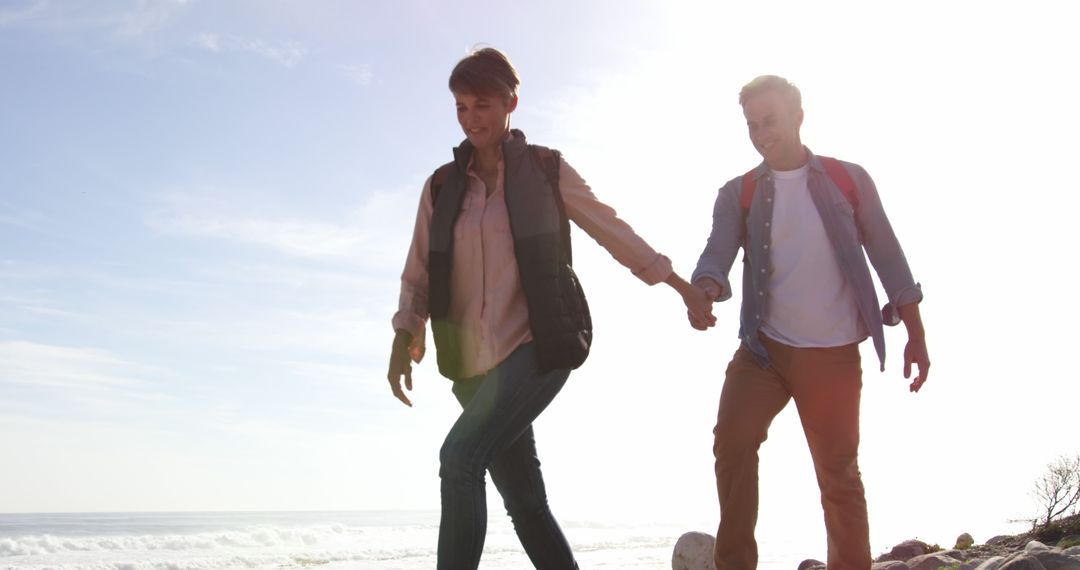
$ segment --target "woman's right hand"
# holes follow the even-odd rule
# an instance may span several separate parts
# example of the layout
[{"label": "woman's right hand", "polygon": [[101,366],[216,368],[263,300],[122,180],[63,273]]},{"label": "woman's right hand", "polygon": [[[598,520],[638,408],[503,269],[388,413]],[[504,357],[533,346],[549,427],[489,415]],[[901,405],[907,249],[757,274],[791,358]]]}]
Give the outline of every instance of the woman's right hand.
[{"label": "woman's right hand", "polygon": [[401,377],[404,376],[404,385],[407,390],[412,391],[410,346],[413,336],[407,331],[398,329],[393,340],[387,377],[394,396],[404,404],[411,407],[412,403],[402,390]]}]

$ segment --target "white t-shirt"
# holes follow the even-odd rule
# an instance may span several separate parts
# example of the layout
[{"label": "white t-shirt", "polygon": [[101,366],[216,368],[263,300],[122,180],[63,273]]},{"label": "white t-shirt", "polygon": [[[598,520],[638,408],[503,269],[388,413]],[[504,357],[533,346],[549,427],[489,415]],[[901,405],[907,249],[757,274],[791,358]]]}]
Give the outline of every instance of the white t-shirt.
[{"label": "white t-shirt", "polygon": [[795,171],[772,171],[775,188],[774,208],[770,228],[771,270],[768,281],[766,310],[761,330],[768,336],[791,347],[831,347],[847,345],[865,339],[868,335],[859,316],[853,290],[844,277],[830,243],[823,223],[808,189],[809,164]]}]

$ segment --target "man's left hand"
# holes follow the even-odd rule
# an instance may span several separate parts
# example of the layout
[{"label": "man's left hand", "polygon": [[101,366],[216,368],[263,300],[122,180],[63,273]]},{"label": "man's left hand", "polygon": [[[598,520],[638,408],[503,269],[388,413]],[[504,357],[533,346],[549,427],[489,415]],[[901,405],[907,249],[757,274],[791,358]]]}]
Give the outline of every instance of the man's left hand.
[{"label": "man's left hand", "polygon": [[917,364],[918,372],[908,389],[912,392],[918,392],[927,379],[930,365],[925,339],[924,337],[919,337],[910,339],[905,347],[904,354],[905,365],[904,366],[904,379],[911,378],[912,363]]}]

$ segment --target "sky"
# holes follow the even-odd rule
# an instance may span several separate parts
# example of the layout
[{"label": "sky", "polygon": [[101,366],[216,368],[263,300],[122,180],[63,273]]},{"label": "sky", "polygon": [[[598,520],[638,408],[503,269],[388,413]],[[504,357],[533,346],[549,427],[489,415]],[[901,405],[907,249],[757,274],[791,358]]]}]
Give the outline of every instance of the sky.
[{"label": "sky", "polygon": [[[453,65],[477,44],[504,49],[522,75],[521,102],[511,121],[533,141],[560,149],[601,198],[689,277],[709,230],[717,188],[758,163],[736,97],[741,86],[759,74],[783,74],[803,89],[803,140],[813,151],[860,163],[871,173],[918,282],[932,366],[928,384],[914,396],[902,376],[903,327],[887,330],[888,359],[883,373],[865,342],[861,466],[867,488],[874,553],[910,537],[946,544],[968,531],[979,541],[1019,528],[1009,520],[1035,516],[1032,486],[1051,460],[1080,451],[1075,420],[1080,387],[1069,359],[1080,311],[1072,299],[1078,182],[1069,173],[1077,151],[1080,40],[1057,2],[785,2],[507,1],[5,0],[0,9],[0,512],[438,509],[438,447],[459,410],[432,357],[416,367],[412,409],[392,398],[385,377],[400,276],[423,182],[462,139],[445,82]],[[557,515],[582,519],[686,521],[687,530],[713,531],[718,514],[712,475],[711,432],[725,367],[737,344],[739,298],[716,306],[718,325],[704,334],[689,328],[679,296],[663,285],[648,288],[575,228],[575,264],[592,306],[596,335],[591,357],[535,425],[552,507]],[[793,405],[776,419],[761,453],[761,528],[772,536],[824,536],[813,473]]]}]

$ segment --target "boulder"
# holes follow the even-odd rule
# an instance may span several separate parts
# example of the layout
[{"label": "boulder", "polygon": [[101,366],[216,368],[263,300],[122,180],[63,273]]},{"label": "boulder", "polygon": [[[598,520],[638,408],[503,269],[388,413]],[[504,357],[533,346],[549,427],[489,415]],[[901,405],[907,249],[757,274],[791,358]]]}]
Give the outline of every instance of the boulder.
[{"label": "boulder", "polygon": [[877,561],[881,562],[888,561],[907,561],[917,556],[927,554],[928,546],[920,540],[907,540],[893,547],[890,552],[879,557]]},{"label": "boulder", "polygon": [[1030,555],[1038,560],[1046,570],[1080,570],[1080,557],[1072,557],[1055,550],[1049,550],[1031,553]]},{"label": "boulder", "polygon": [[1046,570],[1039,560],[1027,554],[1011,557],[1003,564],[997,570]]},{"label": "boulder", "polygon": [[905,562],[899,561],[884,561],[882,562],[873,562],[871,570],[910,570],[909,566]]},{"label": "boulder", "polygon": [[822,568],[826,568],[826,563],[813,559],[806,559],[801,562],[798,566],[797,570],[813,570]]},{"label": "boulder", "polygon": [[965,550],[969,548],[974,545],[974,540],[972,536],[968,533],[964,533],[957,537],[954,549]]},{"label": "boulder", "polygon": [[678,539],[675,545],[672,558],[672,570],[716,570],[713,555],[713,551],[715,540],[711,534],[691,531],[684,534]]},{"label": "boulder", "polygon": [[969,555],[963,550],[954,548],[949,550],[936,552],[937,554],[949,557],[955,559],[959,561],[966,561]]},{"label": "boulder", "polygon": [[982,562],[976,566],[975,570],[998,570],[999,568],[1007,559],[1003,556],[994,556]]},{"label": "boulder", "polygon": [[1051,548],[1043,543],[1038,541],[1033,540],[1028,542],[1025,546],[1024,551],[1029,553],[1033,552],[1046,551]]},{"label": "boulder", "polygon": [[915,557],[906,561],[910,570],[937,570],[943,567],[949,567],[958,568],[961,562],[953,557],[947,556],[939,552],[935,552]]}]

